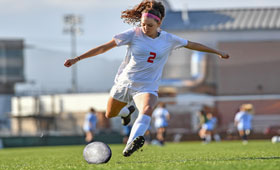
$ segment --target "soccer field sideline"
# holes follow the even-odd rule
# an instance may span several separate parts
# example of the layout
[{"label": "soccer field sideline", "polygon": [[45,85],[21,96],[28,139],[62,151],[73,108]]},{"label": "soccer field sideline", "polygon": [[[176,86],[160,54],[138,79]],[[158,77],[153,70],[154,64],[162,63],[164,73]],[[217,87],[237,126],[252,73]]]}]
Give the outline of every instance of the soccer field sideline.
[{"label": "soccer field sideline", "polygon": [[85,146],[65,146],[43,147],[13,148],[9,148],[0,150],[0,169],[83,169],[162,169],[170,169],[174,170],[181,169],[231,169],[248,169],[261,170],[265,169],[278,170],[280,163],[280,144],[273,144],[268,140],[256,140],[254,141],[249,141],[249,145],[244,145],[239,141],[225,141],[217,143],[214,142],[206,145],[201,144],[201,142],[193,142],[167,143],[164,147],[149,145],[145,145],[142,152],[140,151],[135,153],[130,157],[122,157],[122,152],[124,145],[120,144],[115,144],[109,145],[112,151],[112,159],[106,164],[101,164],[97,165],[93,164],[88,164],[84,159],[82,154]]}]

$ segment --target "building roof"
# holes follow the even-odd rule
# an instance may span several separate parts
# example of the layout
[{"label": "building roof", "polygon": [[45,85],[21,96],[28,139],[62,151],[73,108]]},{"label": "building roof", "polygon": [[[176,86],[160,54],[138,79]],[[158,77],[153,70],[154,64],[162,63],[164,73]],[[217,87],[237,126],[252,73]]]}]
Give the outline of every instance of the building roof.
[{"label": "building roof", "polygon": [[162,28],[166,30],[174,30],[178,31],[185,30],[211,31],[224,31],[247,30],[273,30],[280,29],[280,8],[254,8],[250,9],[232,9],[210,10],[172,11],[167,11],[166,16],[162,25]]}]

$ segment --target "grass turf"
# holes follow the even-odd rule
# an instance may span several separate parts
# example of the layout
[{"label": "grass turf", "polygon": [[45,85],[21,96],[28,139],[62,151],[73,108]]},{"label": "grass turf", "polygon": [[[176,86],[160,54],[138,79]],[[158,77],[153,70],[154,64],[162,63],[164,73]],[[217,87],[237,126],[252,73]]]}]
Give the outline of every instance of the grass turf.
[{"label": "grass turf", "polygon": [[280,166],[280,144],[273,144],[269,141],[259,140],[261,141],[249,141],[249,145],[242,145],[241,141],[226,141],[218,143],[214,142],[206,145],[203,145],[199,142],[168,143],[163,147],[148,145],[143,146],[143,152],[139,151],[127,158],[121,155],[124,145],[109,145],[113,154],[111,160],[106,164],[101,164],[97,165],[93,164],[87,164],[83,158],[82,154],[84,146],[66,146],[44,147],[22,148],[8,148],[0,150],[0,169],[17,169],[15,170],[24,169],[28,170],[51,169],[96,169],[113,170],[122,169],[161,170],[169,169],[172,170],[180,170],[193,169],[198,170],[202,169],[213,170],[221,169],[225,170],[238,169],[247,170],[251,169],[258,170],[278,170]]}]

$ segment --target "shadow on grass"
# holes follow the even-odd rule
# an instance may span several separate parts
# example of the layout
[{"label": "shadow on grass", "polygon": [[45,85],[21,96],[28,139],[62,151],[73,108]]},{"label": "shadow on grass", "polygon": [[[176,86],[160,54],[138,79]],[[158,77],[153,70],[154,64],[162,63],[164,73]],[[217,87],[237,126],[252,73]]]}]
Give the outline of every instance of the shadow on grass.
[{"label": "shadow on grass", "polygon": [[232,161],[249,160],[273,160],[280,159],[280,157],[242,157],[240,158],[236,158],[220,159],[192,159],[176,160],[169,160],[153,161],[127,161],[123,162],[119,161],[115,163],[120,164],[135,164],[151,163],[151,164],[158,163],[177,163],[192,162],[196,162],[213,161]]}]

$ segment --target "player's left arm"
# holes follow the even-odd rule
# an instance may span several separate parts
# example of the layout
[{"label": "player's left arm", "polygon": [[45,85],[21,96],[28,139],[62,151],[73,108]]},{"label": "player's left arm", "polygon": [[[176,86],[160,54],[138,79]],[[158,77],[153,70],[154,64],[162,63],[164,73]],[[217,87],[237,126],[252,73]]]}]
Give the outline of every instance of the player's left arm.
[{"label": "player's left arm", "polygon": [[198,51],[211,53],[216,54],[221,58],[224,59],[228,59],[230,57],[229,54],[226,53],[226,52],[211,48],[207,46],[203,45],[199,43],[188,41],[188,44],[184,47],[192,50],[196,50]]},{"label": "player's left arm", "polygon": [[240,120],[240,115],[237,113],[234,118],[234,125],[237,126]]}]

